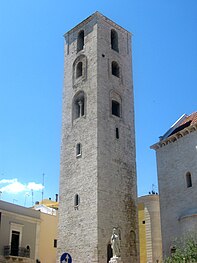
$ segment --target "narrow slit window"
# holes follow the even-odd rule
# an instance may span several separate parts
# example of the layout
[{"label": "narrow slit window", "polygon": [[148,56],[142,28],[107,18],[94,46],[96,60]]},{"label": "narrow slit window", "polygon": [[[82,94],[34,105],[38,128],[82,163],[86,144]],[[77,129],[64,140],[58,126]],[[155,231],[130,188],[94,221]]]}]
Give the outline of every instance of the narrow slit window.
[{"label": "narrow slit window", "polygon": [[77,193],[74,197],[74,206],[76,209],[79,205],[80,199],[78,194]]},{"label": "narrow slit window", "polygon": [[76,146],[76,155],[77,157],[81,156],[82,151],[80,150],[82,150],[81,143],[78,143]]},{"label": "narrow slit window", "polygon": [[117,32],[113,29],[111,31],[111,48],[116,51],[119,52],[118,43],[118,36]]},{"label": "narrow slit window", "polygon": [[77,64],[76,71],[76,78],[78,78],[82,76],[82,71],[83,65],[81,61]]},{"label": "narrow slit window", "polygon": [[118,63],[115,61],[113,61],[112,64],[112,75],[113,75],[119,78],[120,76],[120,72]]},{"label": "narrow slit window", "polygon": [[118,117],[120,117],[120,103],[114,100],[112,100],[112,115],[114,115]]},{"label": "narrow slit window", "polygon": [[83,50],[84,46],[84,30],[83,30],[79,32],[77,40],[77,52],[80,52],[78,51]]},{"label": "narrow slit window", "polygon": [[192,179],[191,174],[189,171],[186,175],[186,180],[187,188],[193,187],[192,186]]},{"label": "narrow slit window", "polygon": [[57,239],[54,239],[54,248],[57,248]]},{"label": "narrow slit window", "polygon": [[116,128],[116,139],[119,139],[119,130],[120,129]]}]

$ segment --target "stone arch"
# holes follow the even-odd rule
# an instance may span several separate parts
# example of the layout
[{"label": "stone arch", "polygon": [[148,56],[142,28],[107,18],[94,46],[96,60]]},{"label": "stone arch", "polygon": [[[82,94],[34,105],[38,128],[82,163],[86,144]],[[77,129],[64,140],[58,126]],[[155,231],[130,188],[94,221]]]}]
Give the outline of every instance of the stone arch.
[{"label": "stone arch", "polygon": [[82,117],[85,116],[86,112],[86,93],[85,95],[84,91],[80,91],[76,93],[73,99],[72,106],[72,118],[73,122],[74,120]]},{"label": "stone arch", "polygon": [[73,85],[75,86],[76,84],[81,82],[81,81],[86,79],[87,75],[87,57],[84,55],[79,55],[75,60],[73,64]]},{"label": "stone arch", "polygon": [[131,241],[131,255],[136,256],[137,254],[136,239],[136,234],[134,230],[132,230],[130,231]]}]

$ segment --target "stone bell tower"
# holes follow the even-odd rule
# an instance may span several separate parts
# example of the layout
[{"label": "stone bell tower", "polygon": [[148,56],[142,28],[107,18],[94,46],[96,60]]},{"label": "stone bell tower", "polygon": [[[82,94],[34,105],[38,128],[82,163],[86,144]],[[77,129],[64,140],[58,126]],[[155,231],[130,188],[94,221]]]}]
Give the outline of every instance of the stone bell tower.
[{"label": "stone bell tower", "polygon": [[131,34],[98,12],[96,12],[65,34],[65,59],[63,105],[62,136],[61,163],[60,189],[59,226],[58,251],[58,262],[60,262],[61,254],[63,258],[69,255],[73,263],[108,263],[112,255],[110,240],[113,228],[117,230],[119,236],[121,260],[125,263],[138,263],[138,245],[137,222],[136,195],[135,135],[132,70],[131,55]]}]

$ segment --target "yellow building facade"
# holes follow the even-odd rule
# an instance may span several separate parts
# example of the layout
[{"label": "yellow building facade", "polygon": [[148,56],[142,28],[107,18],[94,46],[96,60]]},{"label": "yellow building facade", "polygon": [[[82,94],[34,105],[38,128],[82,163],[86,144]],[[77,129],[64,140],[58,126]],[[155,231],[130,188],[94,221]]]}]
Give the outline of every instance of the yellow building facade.
[{"label": "yellow building facade", "polygon": [[143,196],[138,198],[138,211],[139,233],[140,255],[140,263],[161,263],[162,261],[162,242],[161,233],[160,214],[159,199],[159,195],[151,194],[152,195]]}]

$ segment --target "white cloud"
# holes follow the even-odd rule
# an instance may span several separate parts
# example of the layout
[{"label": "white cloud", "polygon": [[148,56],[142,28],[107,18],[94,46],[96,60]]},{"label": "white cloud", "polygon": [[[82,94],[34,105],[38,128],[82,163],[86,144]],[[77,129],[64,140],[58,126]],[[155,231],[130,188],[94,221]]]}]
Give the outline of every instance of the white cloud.
[{"label": "white cloud", "polygon": [[24,185],[19,182],[14,182],[10,183],[7,185],[1,188],[0,191],[4,193],[4,192],[11,193],[17,193],[25,191],[26,189],[25,185]]},{"label": "white cloud", "polygon": [[15,179],[4,179],[0,180],[0,184],[4,184],[17,182],[17,181],[16,177]]},{"label": "white cloud", "polygon": [[43,188],[42,184],[38,184],[34,182],[30,182],[27,184],[20,183],[16,178],[14,179],[4,179],[0,180],[0,184],[8,184],[0,188],[0,191],[4,193],[8,193],[15,194],[31,190],[38,191],[42,189],[44,189]]},{"label": "white cloud", "polygon": [[43,185],[42,184],[38,184],[34,182],[29,182],[27,186],[27,189],[31,190],[38,191],[43,189]]}]

